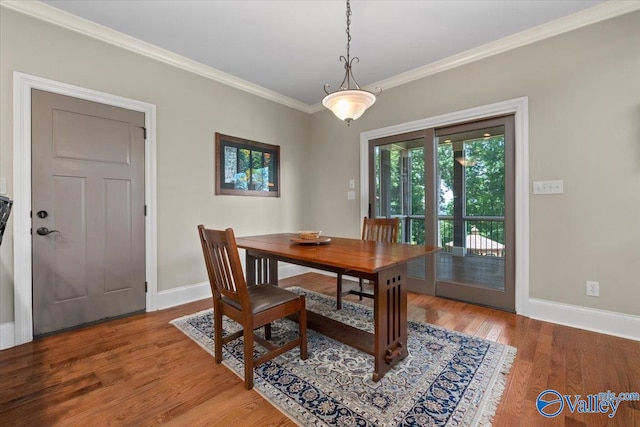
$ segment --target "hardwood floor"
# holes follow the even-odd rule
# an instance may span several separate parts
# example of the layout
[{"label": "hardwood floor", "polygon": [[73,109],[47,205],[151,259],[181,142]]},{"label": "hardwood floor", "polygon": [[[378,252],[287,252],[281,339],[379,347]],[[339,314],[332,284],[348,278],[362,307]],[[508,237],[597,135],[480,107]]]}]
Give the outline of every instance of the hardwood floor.
[{"label": "hardwood floor", "polygon": [[[211,307],[209,299],[158,312],[137,315],[49,337],[0,352],[0,426],[142,426],[163,424],[178,426],[287,426],[295,424],[254,391],[245,391],[242,380],[222,365],[216,365],[213,358],[169,323],[172,319]],[[573,414],[566,408],[558,418],[546,419],[537,413],[534,402],[541,391],[551,388],[563,394],[587,395],[602,392],[640,392],[640,342],[618,338],[534,320],[501,311],[423,295],[409,294],[409,318],[434,324],[516,347],[518,352],[494,420],[494,426],[640,426],[640,401],[623,402],[612,420],[603,414]],[[335,278],[310,273],[281,281],[283,285],[296,285],[335,295]]]}]

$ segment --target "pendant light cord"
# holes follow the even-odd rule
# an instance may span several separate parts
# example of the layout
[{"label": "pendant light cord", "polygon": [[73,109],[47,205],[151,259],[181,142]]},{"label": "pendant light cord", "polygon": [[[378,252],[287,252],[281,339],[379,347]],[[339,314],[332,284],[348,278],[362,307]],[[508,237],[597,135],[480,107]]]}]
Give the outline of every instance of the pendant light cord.
[{"label": "pendant light cord", "polygon": [[350,44],[351,38],[350,31],[350,27],[351,19],[350,21],[351,13],[350,0],[347,0],[347,7],[346,16],[347,20],[346,21],[347,25],[346,29],[347,39],[347,43],[346,47],[347,53],[347,63],[349,62],[350,58]]}]

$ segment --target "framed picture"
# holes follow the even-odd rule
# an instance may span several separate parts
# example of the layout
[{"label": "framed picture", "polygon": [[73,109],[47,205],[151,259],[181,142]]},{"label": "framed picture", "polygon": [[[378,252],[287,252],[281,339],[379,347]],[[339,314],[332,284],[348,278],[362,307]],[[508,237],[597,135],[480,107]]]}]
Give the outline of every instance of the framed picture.
[{"label": "framed picture", "polygon": [[272,145],[216,133],[215,138],[215,195],[230,195],[276,197],[280,197],[280,146]]}]

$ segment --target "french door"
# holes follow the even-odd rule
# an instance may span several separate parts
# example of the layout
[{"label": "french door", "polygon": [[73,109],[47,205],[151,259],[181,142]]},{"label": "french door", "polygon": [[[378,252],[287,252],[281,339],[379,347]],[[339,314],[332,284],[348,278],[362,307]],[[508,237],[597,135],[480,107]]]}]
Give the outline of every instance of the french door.
[{"label": "french door", "polygon": [[456,299],[511,311],[515,310],[515,253],[514,116],[504,116],[475,122],[420,131],[372,140],[369,147],[370,194],[369,217],[400,217],[402,226],[401,235],[404,243],[437,245],[442,248],[439,253],[409,264],[409,290]]},{"label": "french door", "polygon": [[[401,218],[400,240],[406,243],[435,245],[437,234],[435,217],[436,209],[436,186],[428,184],[434,182],[436,175],[435,163],[434,128],[372,140],[369,143],[369,217]],[[433,295],[435,291],[436,265],[436,254],[409,262],[407,286],[409,290]]]},{"label": "french door", "polygon": [[509,311],[515,311],[515,220],[514,119],[513,115],[436,129],[434,143],[437,147],[438,181],[438,237],[436,244],[443,249],[437,254],[436,295],[494,307]]}]

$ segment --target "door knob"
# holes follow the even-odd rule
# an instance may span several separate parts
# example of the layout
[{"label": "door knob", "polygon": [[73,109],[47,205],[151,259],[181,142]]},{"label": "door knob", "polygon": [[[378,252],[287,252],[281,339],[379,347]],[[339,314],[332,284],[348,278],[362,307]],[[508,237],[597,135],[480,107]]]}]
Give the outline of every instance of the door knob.
[{"label": "door knob", "polygon": [[45,227],[41,227],[36,230],[38,235],[45,236],[52,233],[59,233],[59,231],[57,230],[49,230],[49,229]]}]

